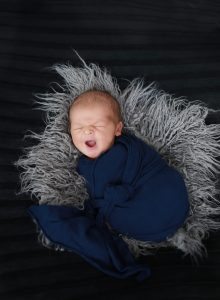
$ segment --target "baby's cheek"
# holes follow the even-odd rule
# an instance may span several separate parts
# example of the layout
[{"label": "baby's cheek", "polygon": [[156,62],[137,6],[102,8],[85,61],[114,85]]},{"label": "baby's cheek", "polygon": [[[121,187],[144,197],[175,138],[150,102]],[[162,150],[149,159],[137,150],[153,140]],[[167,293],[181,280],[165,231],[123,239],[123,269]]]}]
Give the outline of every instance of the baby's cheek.
[{"label": "baby's cheek", "polygon": [[71,135],[72,141],[74,144],[78,141],[77,140],[74,135]]},{"label": "baby's cheek", "polygon": [[79,139],[80,136],[78,132],[73,132],[72,135],[72,140],[76,142],[80,140]]},{"label": "baby's cheek", "polygon": [[72,141],[73,143],[77,148],[80,147],[80,146],[82,142],[80,142],[80,139],[75,135],[73,136],[72,137]]}]

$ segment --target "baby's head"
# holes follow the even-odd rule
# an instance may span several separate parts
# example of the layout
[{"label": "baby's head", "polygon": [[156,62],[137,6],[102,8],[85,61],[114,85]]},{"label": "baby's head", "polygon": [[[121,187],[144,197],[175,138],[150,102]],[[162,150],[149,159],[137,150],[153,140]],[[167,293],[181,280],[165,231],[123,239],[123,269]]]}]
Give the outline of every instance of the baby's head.
[{"label": "baby's head", "polygon": [[89,158],[94,159],[98,157],[102,153],[106,151],[114,144],[115,136],[120,136],[122,131],[123,125],[120,111],[120,107],[118,103],[111,95],[106,92],[100,91],[87,91],[77,97],[71,106],[69,112],[69,117],[70,131],[73,143],[78,150]]}]

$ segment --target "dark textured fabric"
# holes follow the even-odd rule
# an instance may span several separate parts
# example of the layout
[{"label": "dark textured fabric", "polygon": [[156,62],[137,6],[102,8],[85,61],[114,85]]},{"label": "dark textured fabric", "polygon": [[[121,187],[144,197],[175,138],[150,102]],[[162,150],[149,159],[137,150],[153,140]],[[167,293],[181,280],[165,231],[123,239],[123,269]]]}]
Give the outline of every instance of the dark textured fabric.
[{"label": "dark textured fabric", "polygon": [[[180,253],[172,249],[159,251],[156,256],[149,257],[143,260],[150,264],[154,271],[148,282],[140,285],[136,281],[112,279],[92,267],[77,256],[67,252],[57,252],[43,248],[38,242],[35,228],[26,212],[27,208],[33,203],[28,195],[15,195],[19,188],[18,172],[12,165],[22,153],[22,148],[31,145],[33,141],[23,140],[24,134],[29,130],[40,132],[44,129],[44,118],[33,103],[33,93],[47,91],[49,83],[61,80],[46,68],[57,62],[64,63],[69,61],[74,65],[79,66],[80,62],[73,52],[74,47],[87,62],[94,62],[108,67],[117,78],[125,78],[144,77],[147,83],[154,81],[158,82],[160,88],[177,96],[184,96],[191,100],[200,99],[207,103],[210,108],[220,109],[220,54],[219,32],[220,6],[218,1],[202,0],[177,1],[127,0],[114,1],[88,0],[75,1],[69,0],[61,1],[57,0],[49,1],[3,0],[0,4],[0,99],[1,103],[0,114],[0,189],[0,296],[1,300],[29,299],[33,300],[46,299],[153,299],[186,300],[197,299],[218,300],[220,295],[220,233],[212,233],[206,243],[209,256],[197,266],[188,258],[181,259]],[[207,124],[220,123],[220,113],[208,115]],[[122,80],[121,87],[126,84]]]}]

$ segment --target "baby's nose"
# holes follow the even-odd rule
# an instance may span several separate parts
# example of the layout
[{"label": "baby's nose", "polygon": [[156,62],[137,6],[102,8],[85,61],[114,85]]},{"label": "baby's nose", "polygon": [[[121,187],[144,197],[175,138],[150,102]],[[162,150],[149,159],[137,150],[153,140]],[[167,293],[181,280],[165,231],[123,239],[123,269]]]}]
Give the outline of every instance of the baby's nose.
[{"label": "baby's nose", "polygon": [[84,129],[84,133],[87,134],[92,134],[93,133],[93,129],[90,127],[88,127]]}]

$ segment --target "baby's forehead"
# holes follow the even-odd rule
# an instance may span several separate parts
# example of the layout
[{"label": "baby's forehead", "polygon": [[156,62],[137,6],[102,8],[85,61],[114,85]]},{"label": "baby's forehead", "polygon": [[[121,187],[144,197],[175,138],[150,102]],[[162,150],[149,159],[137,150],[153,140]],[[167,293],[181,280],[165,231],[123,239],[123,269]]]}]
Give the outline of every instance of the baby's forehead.
[{"label": "baby's forehead", "polygon": [[120,109],[119,105],[117,101],[112,95],[107,92],[103,91],[86,91],[75,98],[75,99],[70,107],[69,112],[69,116],[71,120],[71,118],[72,114],[77,113],[79,109],[82,110],[88,111],[93,114],[92,111],[97,108],[100,111],[96,113],[103,113],[104,115],[108,115],[108,118],[112,119],[113,118],[121,119]]},{"label": "baby's forehead", "polygon": [[109,103],[113,101],[114,101],[114,99],[111,95],[106,92],[102,91],[88,91],[81,94],[76,98],[74,102],[76,103],[81,102],[81,103],[86,102],[90,103],[91,102],[108,101]]},{"label": "baby's forehead", "polygon": [[73,102],[70,108],[70,111],[73,111],[75,107],[76,108],[94,108],[98,106],[101,107],[99,108],[103,107],[107,110],[111,110],[113,109],[113,105],[115,105],[115,101],[113,97],[110,95],[104,92],[100,91],[88,91],[78,96]]}]

